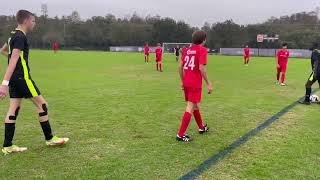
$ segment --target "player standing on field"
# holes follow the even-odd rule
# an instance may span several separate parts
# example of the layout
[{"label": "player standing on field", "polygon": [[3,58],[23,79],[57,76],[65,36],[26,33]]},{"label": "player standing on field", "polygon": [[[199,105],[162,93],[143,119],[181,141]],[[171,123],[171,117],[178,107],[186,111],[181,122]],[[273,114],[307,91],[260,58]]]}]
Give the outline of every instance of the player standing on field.
[{"label": "player standing on field", "polygon": [[57,53],[59,49],[59,45],[57,41],[54,41],[53,45],[53,49],[54,53]]},{"label": "player standing on field", "polygon": [[250,49],[247,45],[244,49],[244,65],[248,66],[250,57]]},{"label": "player standing on field", "polygon": [[320,85],[320,53],[318,49],[318,44],[314,44],[314,46],[312,49],[311,61],[312,67],[312,72],[307,81],[305,85],[306,91],[305,98],[301,101],[299,101],[299,103],[308,105],[312,104],[310,102],[310,98],[312,91],[312,86],[317,80]]},{"label": "player standing on field", "polygon": [[197,31],[193,33],[192,38],[193,45],[189,48],[184,51],[182,58],[179,65],[179,72],[181,79],[184,92],[185,98],[187,105],[184,115],[182,119],[181,126],[176,138],[178,142],[179,141],[187,142],[191,140],[189,136],[185,134],[191,120],[192,114],[195,119],[199,129],[199,133],[202,134],[208,132],[209,128],[203,124],[202,118],[200,112],[200,104],[202,96],[202,78],[207,85],[209,95],[213,90],[211,82],[209,81],[206,69],[207,61],[207,48],[203,47],[206,42],[206,33],[203,31]]},{"label": "player standing on field", "polygon": [[[283,43],[282,48],[282,49],[278,51],[276,57],[277,55],[277,62],[276,60],[277,68],[277,84],[281,84],[279,85],[284,86],[287,85],[283,82],[285,82],[285,73],[286,75],[288,59],[290,55],[288,50],[287,49],[287,43]],[[281,76],[281,81],[280,78],[280,74]]]},{"label": "player standing on field", "polygon": [[144,49],[144,50],[145,63],[148,63],[149,61],[149,57],[150,49],[148,43],[146,43]]},{"label": "player standing on field", "polygon": [[176,61],[178,61],[180,56],[180,48],[178,44],[175,49],[174,47],[174,49],[176,58]]},{"label": "player standing on field", "polygon": [[40,92],[35,83],[31,78],[29,64],[28,66],[29,46],[26,34],[31,31],[32,31],[35,25],[35,18],[33,14],[25,10],[19,10],[16,16],[18,27],[11,32],[11,36],[1,50],[2,54],[8,55],[8,62],[9,64],[5,74],[4,79],[0,88],[0,100],[4,99],[9,88],[10,100],[10,106],[6,117],[5,118],[5,134],[3,147],[2,151],[4,154],[8,154],[16,152],[22,152],[28,149],[24,147],[19,147],[13,144],[13,140],[15,129],[15,125],[21,105],[22,100],[23,98],[30,99],[36,107],[39,115],[39,119],[45,138],[47,145],[63,145],[70,139],[66,138],[58,138],[57,136],[53,136],[48,115],[48,107],[47,103],[40,93]]},{"label": "player standing on field", "polygon": [[156,49],[155,48],[156,62],[156,67],[157,71],[163,72],[162,58],[163,50],[160,43],[158,43]]}]

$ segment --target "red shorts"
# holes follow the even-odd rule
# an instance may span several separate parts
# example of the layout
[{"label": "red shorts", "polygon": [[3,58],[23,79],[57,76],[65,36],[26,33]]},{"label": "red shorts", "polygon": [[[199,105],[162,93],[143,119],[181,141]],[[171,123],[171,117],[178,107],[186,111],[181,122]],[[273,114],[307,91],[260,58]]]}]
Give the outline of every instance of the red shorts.
[{"label": "red shorts", "polygon": [[247,59],[251,57],[249,55],[245,55],[244,58],[245,59]]},{"label": "red shorts", "polygon": [[280,64],[280,67],[277,68],[277,72],[281,72],[286,73],[287,69],[287,65],[285,64],[281,65],[283,64]]},{"label": "red shorts", "polygon": [[158,63],[161,63],[162,61],[162,59],[156,59],[157,64]]},{"label": "red shorts", "polygon": [[145,53],[145,56],[149,56],[149,53]]},{"label": "red shorts", "polygon": [[194,88],[188,87],[184,87],[184,90],[185,100],[191,102],[196,103],[200,103],[202,98],[202,89],[200,88]]}]

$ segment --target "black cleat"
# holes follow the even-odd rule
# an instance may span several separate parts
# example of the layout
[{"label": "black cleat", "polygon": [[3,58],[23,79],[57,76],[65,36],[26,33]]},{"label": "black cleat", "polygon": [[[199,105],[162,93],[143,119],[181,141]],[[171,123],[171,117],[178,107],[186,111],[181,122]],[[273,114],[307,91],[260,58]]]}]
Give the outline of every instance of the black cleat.
[{"label": "black cleat", "polygon": [[177,141],[188,142],[192,141],[192,139],[187,135],[185,135],[181,137],[178,135],[177,135],[176,139]]},{"label": "black cleat", "polygon": [[306,101],[304,98],[303,100],[297,101],[301,104],[307,105],[311,105],[311,102],[310,101]]},{"label": "black cleat", "polygon": [[203,134],[209,131],[209,127],[207,127],[207,123],[204,127],[205,128],[199,129],[199,134]]}]

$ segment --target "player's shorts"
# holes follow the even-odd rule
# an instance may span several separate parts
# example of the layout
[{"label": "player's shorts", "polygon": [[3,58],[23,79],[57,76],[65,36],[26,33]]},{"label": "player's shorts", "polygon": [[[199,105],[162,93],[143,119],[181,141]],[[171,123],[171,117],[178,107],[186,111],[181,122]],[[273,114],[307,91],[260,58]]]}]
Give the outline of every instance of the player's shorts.
[{"label": "player's shorts", "polygon": [[188,87],[184,87],[185,102],[186,101],[187,101],[195,103],[200,103],[202,98],[202,89],[200,88],[194,88]]},{"label": "player's shorts", "polygon": [[282,66],[280,63],[280,67],[277,68],[277,72],[279,72],[286,73],[287,69],[287,65],[283,64]]},{"label": "player's shorts", "polygon": [[312,72],[309,77],[308,80],[309,81],[311,81],[313,83],[317,81],[320,83],[320,79],[319,76],[320,78],[320,73],[317,74],[317,76],[315,76],[314,72]]},{"label": "player's shorts", "polygon": [[10,98],[31,98],[39,96],[41,94],[34,81],[30,79],[26,80],[23,78],[18,78],[20,79],[15,79],[10,81],[9,86],[9,90]]},{"label": "player's shorts", "polygon": [[160,63],[161,61],[162,63],[162,59],[160,58],[156,58],[156,62]]},{"label": "player's shorts", "polygon": [[145,53],[145,56],[149,56],[149,53]]},{"label": "player's shorts", "polygon": [[246,59],[250,58],[250,55],[245,55],[244,58]]},{"label": "player's shorts", "polygon": [[178,53],[174,54],[178,57],[180,56],[180,53]]}]

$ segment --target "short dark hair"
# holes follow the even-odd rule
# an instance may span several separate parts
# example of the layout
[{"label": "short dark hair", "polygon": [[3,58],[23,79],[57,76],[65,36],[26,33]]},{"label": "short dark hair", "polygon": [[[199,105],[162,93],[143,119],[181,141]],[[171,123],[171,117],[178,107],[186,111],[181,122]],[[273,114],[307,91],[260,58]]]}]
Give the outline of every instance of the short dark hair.
[{"label": "short dark hair", "polygon": [[26,10],[19,10],[16,15],[16,20],[18,24],[23,24],[24,21],[32,16],[34,16],[34,14]]},{"label": "short dark hair", "polygon": [[195,31],[192,35],[192,40],[193,44],[194,44],[198,45],[202,43],[206,40],[207,36],[206,32],[199,30],[201,31]]},{"label": "short dark hair", "polygon": [[282,47],[288,46],[288,43],[284,43],[283,42]]}]

